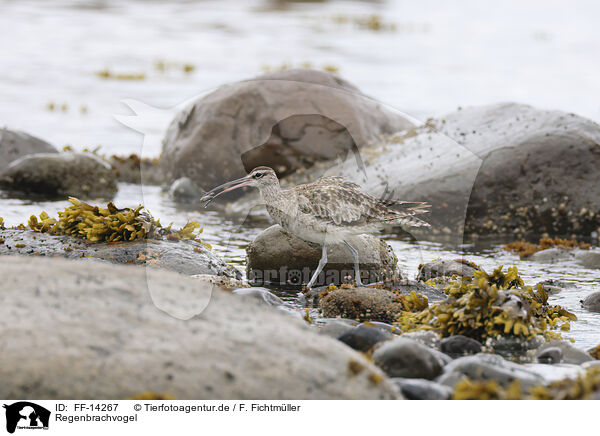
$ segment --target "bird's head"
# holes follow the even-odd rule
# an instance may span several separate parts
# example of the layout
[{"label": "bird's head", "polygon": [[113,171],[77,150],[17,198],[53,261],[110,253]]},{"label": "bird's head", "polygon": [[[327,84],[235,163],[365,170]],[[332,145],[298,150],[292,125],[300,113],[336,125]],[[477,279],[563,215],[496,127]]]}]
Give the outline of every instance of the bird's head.
[{"label": "bird's head", "polygon": [[261,166],[254,169],[246,176],[236,180],[231,181],[214,188],[206,193],[201,199],[205,207],[216,197],[224,193],[246,186],[251,186],[259,188],[261,191],[266,188],[278,185],[278,179],[274,170],[268,167]]}]

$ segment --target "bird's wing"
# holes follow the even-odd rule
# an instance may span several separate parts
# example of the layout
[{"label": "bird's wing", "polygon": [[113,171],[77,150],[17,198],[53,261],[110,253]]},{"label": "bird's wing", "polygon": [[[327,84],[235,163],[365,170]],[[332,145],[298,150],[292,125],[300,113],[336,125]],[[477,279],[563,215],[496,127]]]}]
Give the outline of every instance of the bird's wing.
[{"label": "bird's wing", "polygon": [[[346,181],[340,177],[327,177],[310,184],[300,185],[294,188],[298,197],[300,211],[328,223],[339,225],[358,225],[376,221],[381,222],[399,220],[403,218],[426,212],[427,203],[383,201],[361,191],[359,185]],[[406,219],[406,225],[424,225],[427,223],[417,224],[418,219]]]}]

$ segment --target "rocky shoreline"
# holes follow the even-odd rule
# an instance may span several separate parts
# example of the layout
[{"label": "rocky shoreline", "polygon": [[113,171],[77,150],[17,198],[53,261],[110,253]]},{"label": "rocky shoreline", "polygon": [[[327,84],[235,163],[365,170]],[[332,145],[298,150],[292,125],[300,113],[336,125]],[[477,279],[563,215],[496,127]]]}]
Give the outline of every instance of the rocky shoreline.
[{"label": "rocky shoreline", "polygon": [[[462,109],[420,124],[370,99],[345,80],[325,72],[301,69],[284,71],[225,86],[193,103],[175,118],[164,137],[162,158],[144,160],[135,155],[104,157],[92,152],[59,151],[41,139],[6,129],[0,131],[0,194],[39,202],[76,196],[55,219],[41,210],[26,223],[10,226],[0,218],[1,329],[11,333],[0,349],[6,361],[0,370],[3,397],[97,399],[129,398],[147,392],[178,399],[600,399],[600,348],[582,350],[561,336],[578,322],[572,308],[554,304],[549,296],[562,293],[569,285],[548,277],[538,283],[525,283],[516,267],[484,268],[460,256],[465,238],[504,237],[507,252],[519,253],[519,262],[574,265],[592,271],[600,269],[600,194],[597,183],[600,160],[600,126],[576,115],[510,103]],[[315,180],[322,175],[342,175],[376,196],[432,203],[431,233],[396,231],[397,238],[445,240],[454,256],[427,262],[403,276],[391,244],[375,236],[358,236],[352,245],[358,250],[366,286],[354,287],[352,258],[344,245],[330,245],[327,263],[317,289],[302,289],[320,259],[320,247],[292,236],[277,225],[267,228],[247,244],[245,274],[219,257],[193,232],[203,223],[192,223],[179,230],[164,227],[141,207],[119,209],[110,202],[122,183],[161,185],[166,196],[182,207],[193,208],[205,189],[243,175],[256,165],[270,165],[280,174],[284,186]],[[225,197],[219,213],[251,218],[265,213],[254,193]],[[585,315],[600,316],[600,291],[580,299]],[[289,295],[302,304],[289,304]]]}]

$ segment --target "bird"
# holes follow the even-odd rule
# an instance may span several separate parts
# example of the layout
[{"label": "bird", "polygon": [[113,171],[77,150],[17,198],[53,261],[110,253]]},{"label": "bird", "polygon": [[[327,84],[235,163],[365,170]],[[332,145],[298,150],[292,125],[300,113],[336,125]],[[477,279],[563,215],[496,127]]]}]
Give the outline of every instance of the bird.
[{"label": "bird", "polygon": [[360,186],[337,176],[322,177],[311,183],[298,185],[289,189],[282,189],[278,178],[272,167],[260,166],[255,168],[245,177],[222,184],[205,193],[200,200],[205,207],[220,195],[247,186],[258,188],[271,218],[288,232],[306,241],[316,243],[322,246],[322,255],[317,267],[306,286],[309,290],[313,286],[327,262],[327,245],[343,242],[353,257],[356,286],[364,286],[360,275],[358,251],[347,241],[351,235],[375,233],[388,227],[403,226],[426,227],[430,224],[415,216],[428,212],[430,205],[425,202],[396,201],[389,198],[378,198],[361,191]]}]

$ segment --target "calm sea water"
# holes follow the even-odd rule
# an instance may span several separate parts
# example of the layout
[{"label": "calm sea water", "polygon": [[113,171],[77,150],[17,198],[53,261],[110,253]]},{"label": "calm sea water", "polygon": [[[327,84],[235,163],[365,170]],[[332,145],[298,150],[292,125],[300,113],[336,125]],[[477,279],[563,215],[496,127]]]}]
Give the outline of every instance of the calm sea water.
[{"label": "calm sea water", "polygon": [[[369,1],[364,2],[206,1],[0,1],[0,125],[29,132],[62,147],[69,144],[76,149],[100,147],[100,153],[159,155],[159,140],[177,105],[220,85],[283,67],[333,68],[371,96],[418,119],[442,114],[461,106],[507,101],[528,103],[544,108],[565,110],[600,121],[600,28],[597,24],[600,3],[592,1],[509,1],[505,2]],[[600,344],[600,315],[581,311],[579,300],[600,288],[600,272],[569,264],[543,265],[520,261],[516,256],[502,251],[499,244],[463,248],[463,252],[449,251],[440,243],[415,244],[390,239],[405,275],[414,277],[418,264],[435,258],[465,256],[491,270],[498,264],[517,265],[529,284],[552,277],[574,285],[551,299],[577,313],[579,320],[565,336],[577,339],[576,345],[585,348]],[[122,185],[115,201],[121,207],[143,203],[161,222],[182,225],[190,218],[203,222],[205,238],[218,254],[244,269],[244,246],[264,227],[232,221],[212,212],[179,209],[157,188]],[[0,197],[0,214],[10,226],[24,221],[43,210],[53,214],[67,206],[67,202],[31,202]],[[145,143],[141,134],[120,124],[114,116],[132,114],[120,101],[127,99],[137,100],[161,110],[139,120],[139,128],[148,133]]]}]

